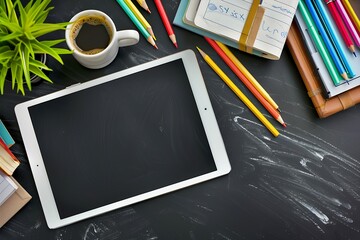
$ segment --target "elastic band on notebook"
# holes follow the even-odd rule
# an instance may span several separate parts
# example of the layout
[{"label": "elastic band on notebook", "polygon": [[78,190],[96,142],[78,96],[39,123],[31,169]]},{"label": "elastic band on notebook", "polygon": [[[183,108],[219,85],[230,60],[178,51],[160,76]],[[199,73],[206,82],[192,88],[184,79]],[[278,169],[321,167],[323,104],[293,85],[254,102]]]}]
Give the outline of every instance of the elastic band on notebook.
[{"label": "elastic band on notebook", "polygon": [[253,48],[258,32],[259,29],[262,21],[262,19],[265,13],[265,8],[264,8],[261,6],[259,6],[256,12],[254,20],[252,24],[252,25],[249,36],[248,37],[245,46],[246,44],[246,52],[251,53],[253,52]]},{"label": "elastic band on notebook", "polygon": [[247,19],[246,19],[242,32],[240,36],[239,43],[239,49],[243,51],[246,51],[246,45],[247,39],[249,35],[251,28],[252,25],[255,18],[256,13],[261,1],[262,0],[254,0],[250,8]]}]

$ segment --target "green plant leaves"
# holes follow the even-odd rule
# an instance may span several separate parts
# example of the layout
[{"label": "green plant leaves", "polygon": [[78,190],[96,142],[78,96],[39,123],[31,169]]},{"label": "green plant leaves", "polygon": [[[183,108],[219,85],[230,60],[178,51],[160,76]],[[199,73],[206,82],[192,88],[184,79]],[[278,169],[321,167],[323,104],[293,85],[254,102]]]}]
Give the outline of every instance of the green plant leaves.
[{"label": "green plant leaves", "polygon": [[4,90],[5,78],[8,71],[8,68],[5,66],[1,66],[0,64],[0,93],[3,94]]},{"label": "green plant leaves", "polygon": [[60,55],[65,54],[72,54],[71,50],[56,47],[56,45],[66,40],[63,39],[39,41],[38,38],[49,33],[60,30],[65,30],[69,22],[55,23],[46,23],[46,18],[53,7],[48,7],[52,0],[31,0],[24,6],[20,0],[0,0],[0,93],[3,94],[6,75],[10,70],[13,90],[16,86],[18,92],[25,94],[24,87],[24,82],[30,91],[31,89],[30,74],[34,74],[39,76],[47,81],[52,82],[49,78],[43,71],[52,71],[49,67],[34,58],[38,54],[45,54],[52,57],[62,64],[63,62]]},{"label": "green plant leaves", "polygon": [[64,23],[60,24],[60,23],[55,24],[51,23],[41,23],[31,26],[28,32],[29,33],[35,38],[36,38],[45,34],[58,30],[65,30],[68,23]]}]

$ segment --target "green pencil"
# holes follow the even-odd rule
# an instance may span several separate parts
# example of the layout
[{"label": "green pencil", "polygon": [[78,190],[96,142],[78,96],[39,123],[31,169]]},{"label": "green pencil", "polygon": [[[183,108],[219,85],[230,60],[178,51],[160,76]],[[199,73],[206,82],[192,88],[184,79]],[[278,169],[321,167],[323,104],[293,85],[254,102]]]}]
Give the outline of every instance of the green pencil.
[{"label": "green pencil", "polygon": [[312,39],[316,46],[316,47],[320,54],[322,59],[325,64],[328,71],[335,85],[335,86],[339,85],[342,79],[340,75],[337,71],[334,63],[331,58],[329,53],[327,50],[323,41],[319,35],[309,11],[306,6],[303,0],[300,0],[298,6],[299,9],[304,21],[306,24],[309,31],[309,33]]},{"label": "green pencil", "polygon": [[156,48],[158,48],[154,41],[153,37],[151,35],[144,27],[124,1],[125,0],[116,0],[121,7],[131,20],[136,26],[143,36],[146,38],[148,42]]}]

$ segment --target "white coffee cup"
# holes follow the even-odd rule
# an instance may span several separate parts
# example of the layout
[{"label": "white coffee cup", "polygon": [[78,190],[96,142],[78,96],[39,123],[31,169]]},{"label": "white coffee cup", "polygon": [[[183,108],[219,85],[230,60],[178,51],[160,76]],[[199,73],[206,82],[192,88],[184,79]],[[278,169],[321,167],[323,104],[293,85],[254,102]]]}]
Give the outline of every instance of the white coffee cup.
[{"label": "white coffee cup", "polygon": [[[68,45],[69,49],[73,51],[73,55],[78,62],[84,66],[88,68],[94,69],[98,69],[106,66],[114,60],[118,53],[119,47],[131,46],[139,42],[139,33],[134,30],[125,30],[117,31],[114,23],[110,17],[103,12],[96,10],[85,10],[78,13],[71,19],[69,24],[65,32],[65,36],[67,45]],[[82,27],[84,23],[88,23],[93,26],[96,21],[101,21],[101,23],[106,29],[108,34],[109,42],[106,47],[99,49],[89,51],[81,49],[77,44],[75,40]],[[97,35],[89,37],[89,39],[96,39]]]}]

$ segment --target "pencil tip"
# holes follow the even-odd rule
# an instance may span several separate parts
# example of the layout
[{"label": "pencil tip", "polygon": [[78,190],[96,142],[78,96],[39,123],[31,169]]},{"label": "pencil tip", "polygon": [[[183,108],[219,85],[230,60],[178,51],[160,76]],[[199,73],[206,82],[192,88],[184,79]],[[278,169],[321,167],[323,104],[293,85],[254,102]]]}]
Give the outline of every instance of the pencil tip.
[{"label": "pencil tip", "polygon": [[197,45],[196,47],[200,53],[201,54],[203,55],[204,53]]},{"label": "pencil tip", "polygon": [[285,127],[287,127],[286,123],[281,124]]},{"label": "pencil tip", "polygon": [[178,45],[176,41],[174,44],[177,49],[178,47]]},{"label": "pencil tip", "polygon": [[357,56],[355,52],[354,51],[353,54],[356,58]]},{"label": "pencil tip", "polygon": [[344,80],[348,80],[349,79],[346,72],[344,73],[342,73],[341,76],[342,76]]}]

